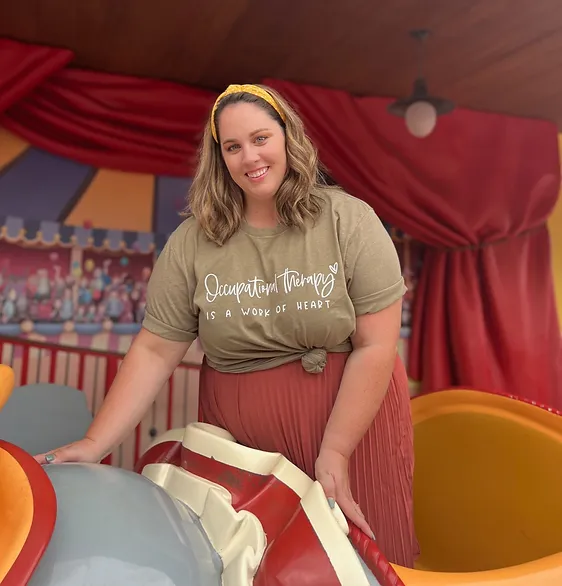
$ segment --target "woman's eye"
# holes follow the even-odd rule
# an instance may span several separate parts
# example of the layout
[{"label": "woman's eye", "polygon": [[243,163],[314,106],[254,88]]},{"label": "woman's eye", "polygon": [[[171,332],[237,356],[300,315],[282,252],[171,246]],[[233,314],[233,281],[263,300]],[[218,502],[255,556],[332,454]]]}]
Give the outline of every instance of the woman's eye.
[{"label": "woman's eye", "polygon": [[233,152],[234,150],[239,148],[239,145],[235,144],[231,144],[227,149],[228,152]]},{"label": "woman's eye", "polygon": [[267,137],[261,136],[260,136],[256,138],[256,142],[261,143],[265,142]]}]

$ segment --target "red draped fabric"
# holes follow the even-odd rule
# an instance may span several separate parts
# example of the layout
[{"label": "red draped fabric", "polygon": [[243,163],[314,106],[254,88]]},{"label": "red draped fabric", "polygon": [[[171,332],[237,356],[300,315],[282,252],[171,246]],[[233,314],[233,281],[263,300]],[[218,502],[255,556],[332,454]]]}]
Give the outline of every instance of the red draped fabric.
[{"label": "red draped fabric", "polygon": [[72,52],[64,50],[32,45],[26,45],[6,40],[0,38],[0,114],[16,104],[23,99],[36,88],[40,86],[54,74],[66,66],[72,58]]},{"label": "red draped fabric", "polygon": [[440,119],[433,135],[421,141],[409,135],[402,120],[386,114],[388,100],[379,98],[354,98],[347,93],[269,79],[264,82],[280,91],[298,108],[323,160],[335,179],[352,193],[371,204],[385,220],[427,245],[421,280],[416,291],[412,337],[409,352],[409,374],[422,382],[424,391],[459,385],[511,393],[562,408],[562,342],[556,310],[551,265],[549,234],[545,223],[554,206],[560,189],[560,177],[557,128],[553,123],[461,110]]},{"label": "red draped fabric", "polygon": [[[425,391],[459,384],[511,393],[562,408],[562,347],[554,300],[546,219],[553,208],[558,192],[560,177],[556,126],[546,122],[459,110],[439,120],[435,133],[422,141],[408,135],[401,120],[386,114],[387,99],[352,97],[348,93],[266,79],[295,104],[333,177],[352,193],[371,204],[383,219],[428,245],[422,277],[418,286],[409,361],[411,376],[422,380]],[[202,126],[215,97],[214,93],[165,82],[65,68],[72,56],[68,51],[32,46],[0,39],[0,123],[35,146],[94,166],[154,174],[183,176],[192,174]]]},{"label": "red draped fabric", "polygon": [[163,175],[188,176],[192,174],[203,126],[216,96],[211,92],[161,81],[64,68],[73,56],[69,51],[34,46],[0,39],[0,124],[34,145],[56,154],[98,167]]}]

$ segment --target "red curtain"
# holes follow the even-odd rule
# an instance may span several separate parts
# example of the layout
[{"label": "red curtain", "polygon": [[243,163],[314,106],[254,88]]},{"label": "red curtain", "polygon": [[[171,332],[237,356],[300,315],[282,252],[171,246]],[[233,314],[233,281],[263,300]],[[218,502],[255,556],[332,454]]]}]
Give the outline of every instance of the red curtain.
[{"label": "red curtain", "polygon": [[0,114],[23,99],[36,88],[42,84],[55,73],[66,66],[73,57],[70,51],[32,45],[26,45],[7,40],[0,39]]},{"label": "red curtain", "polygon": [[69,51],[41,47],[0,39],[0,124],[34,145],[56,154],[98,167],[164,175],[188,176],[192,174],[203,126],[216,96],[211,92],[161,81],[64,68],[73,56]]},{"label": "red curtain", "polygon": [[[425,391],[459,384],[511,393],[562,408],[562,347],[554,300],[548,236],[545,223],[559,191],[560,177],[556,127],[551,123],[460,110],[439,120],[436,131],[425,140],[414,139],[406,132],[403,121],[386,114],[387,99],[352,97],[348,93],[266,79],[296,105],[334,178],[352,193],[370,203],[382,218],[428,245],[423,274],[418,287],[409,362],[411,376],[422,380]],[[0,40],[0,124],[42,149],[96,166],[134,172],[184,176],[191,174],[203,122],[211,108],[215,94],[170,83],[64,68],[71,58],[70,52]]]},{"label": "red curtain", "polygon": [[353,97],[346,93],[269,79],[264,82],[277,89],[298,108],[323,160],[336,180],[355,195],[371,204],[381,217],[427,245],[422,277],[415,298],[414,319],[409,358],[410,375],[422,382],[424,391],[456,385],[506,392],[562,408],[562,341],[556,312],[550,255],[550,241],[545,223],[556,202],[560,186],[557,128],[552,123],[462,110],[440,118],[435,132],[423,141],[409,135],[402,120],[386,114],[387,99]]}]

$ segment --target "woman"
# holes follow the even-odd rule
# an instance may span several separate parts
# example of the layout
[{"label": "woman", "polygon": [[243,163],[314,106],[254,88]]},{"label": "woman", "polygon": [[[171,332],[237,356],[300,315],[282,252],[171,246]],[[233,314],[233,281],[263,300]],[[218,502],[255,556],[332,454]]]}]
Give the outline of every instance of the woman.
[{"label": "woman", "polygon": [[302,121],[279,94],[262,86],[231,86],[217,99],[205,131],[198,168],[190,191],[189,216],[170,237],[155,266],[149,285],[144,323],[85,439],[37,458],[39,462],[98,461],[118,445],[138,423],[193,341],[199,337],[205,356],[200,379],[200,401],[205,421],[226,428],[241,444],[267,451],[279,451],[322,485],[328,498],[337,502],[346,516],[370,536],[374,530],[379,547],[391,562],[412,568],[417,549],[412,512],[413,439],[407,379],[397,352],[404,285],[395,248],[380,220],[367,204],[320,180],[316,150],[305,134]]}]

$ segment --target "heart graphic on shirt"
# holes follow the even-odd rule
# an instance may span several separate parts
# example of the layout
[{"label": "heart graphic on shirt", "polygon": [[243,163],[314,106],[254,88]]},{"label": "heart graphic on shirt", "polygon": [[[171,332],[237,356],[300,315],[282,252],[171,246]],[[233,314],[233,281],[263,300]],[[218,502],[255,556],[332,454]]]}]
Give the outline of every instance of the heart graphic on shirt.
[{"label": "heart graphic on shirt", "polygon": [[329,268],[331,272],[335,275],[337,274],[338,270],[338,262],[337,262],[332,265],[329,265]]}]

